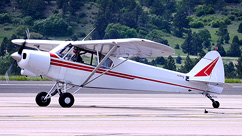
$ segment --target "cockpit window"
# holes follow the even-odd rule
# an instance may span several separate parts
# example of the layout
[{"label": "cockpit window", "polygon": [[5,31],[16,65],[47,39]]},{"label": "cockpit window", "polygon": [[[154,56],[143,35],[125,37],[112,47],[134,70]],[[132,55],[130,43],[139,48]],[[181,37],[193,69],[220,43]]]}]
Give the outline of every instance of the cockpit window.
[{"label": "cockpit window", "polygon": [[[101,62],[101,61],[104,57],[104,55],[99,54],[99,57],[97,56],[97,52],[95,52],[84,50],[75,46],[73,46],[70,44],[68,45],[56,52],[57,55],[66,60],[74,62],[82,63],[90,65],[96,66],[98,65],[98,61]],[[103,64],[101,67],[106,69],[111,67],[113,63],[113,62],[109,57]]]},{"label": "cockpit window", "polygon": [[62,58],[67,55],[68,51],[69,53],[70,51],[71,50],[73,46],[70,44],[66,46],[62,49],[56,52],[58,56],[60,56]]}]

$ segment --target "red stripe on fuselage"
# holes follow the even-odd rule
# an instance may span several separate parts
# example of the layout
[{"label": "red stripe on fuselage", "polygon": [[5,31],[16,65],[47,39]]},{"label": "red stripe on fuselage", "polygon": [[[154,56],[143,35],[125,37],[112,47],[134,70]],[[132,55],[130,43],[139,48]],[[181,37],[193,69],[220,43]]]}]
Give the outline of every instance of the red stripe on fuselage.
[{"label": "red stripe on fuselage", "polygon": [[50,57],[56,58],[60,58],[55,54],[50,52]]},{"label": "red stripe on fuselage", "polygon": [[[174,86],[190,89],[201,91],[203,91],[204,92],[205,90],[200,89],[186,86],[172,83],[156,80],[142,77],[136,76],[134,76],[126,74],[110,71],[108,71],[108,72],[104,74],[107,75],[123,78],[127,79],[134,80],[135,78],[144,80],[149,81],[160,83],[161,83]],[[73,69],[80,70],[84,71],[91,72],[94,70],[94,67],[86,66],[82,64],[78,64],[64,61],[55,59],[52,58],[51,61],[51,65],[59,66]],[[107,70],[104,69],[98,69],[96,73],[97,73],[101,74]],[[213,92],[209,91],[207,92],[215,93],[217,92]]]},{"label": "red stripe on fuselage", "polygon": [[[91,67],[79,64],[72,63],[58,60],[55,59],[51,59],[51,65],[61,66],[64,67],[74,69],[80,70],[84,71],[91,72],[94,70],[94,67]],[[105,73],[107,75],[119,77],[133,80],[135,77],[130,75],[119,73],[118,72],[108,71],[109,72]],[[97,73],[101,74],[107,70],[104,69],[98,69],[96,73]]]}]

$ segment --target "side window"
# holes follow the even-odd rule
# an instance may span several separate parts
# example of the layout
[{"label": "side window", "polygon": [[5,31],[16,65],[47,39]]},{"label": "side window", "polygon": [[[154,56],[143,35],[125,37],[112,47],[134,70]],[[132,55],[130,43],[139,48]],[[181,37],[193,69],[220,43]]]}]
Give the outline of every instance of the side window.
[{"label": "side window", "polygon": [[97,55],[94,53],[88,52],[84,52],[84,50],[82,54],[81,52],[81,56],[83,60],[83,63],[91,65],[96,65],[97,63]]},{"label": "side window", "polygon": [[[90,51],[84,50],[75,46],[73,46],[69,44],[70,45],[68,45],[56,52],[60,57],[66,60],[68,60],[74,62],[82,63],[90,65],[97,66],[98,64],[98,58],[95,50],[94,52]],[[111,67],[113,63],[113,61],[109,58],[102,64],[101,68],[102,68],[106,69]],[[105,56],[101,54],[99,56],[99,61],[101,61]]]},{"label": "side window", "polygon": [[102,64],[101,68],[107,69],[111,67],[113,63],[113,61],[109,58]]}]

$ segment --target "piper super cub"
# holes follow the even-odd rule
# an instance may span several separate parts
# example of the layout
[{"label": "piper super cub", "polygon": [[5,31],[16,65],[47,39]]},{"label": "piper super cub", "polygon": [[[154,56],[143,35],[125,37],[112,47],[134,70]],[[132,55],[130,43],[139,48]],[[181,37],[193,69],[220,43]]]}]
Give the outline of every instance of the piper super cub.
[{"label": "piper super cub", "polygon": [[[116,39],[100,40],[78,41],[65,41],[43,40],[19,39],[12,40],[12,42],[21,46],[18,52],[11,54],[12,58],[16,60],[18,65],[22,69],[20,74],[28,76],[42,76],[47,78],[56,82],[50,90],[49,92],[41,92],[36,95],[36,103],[40,106],[49,106],[51,99],[51,97],[58,93],[59,95],[59,104],[63,107],[71,107],[74,103],[73,93],[74,94],[83,88],[101,88],[114,89],[156,91],[191,93],[203,94],[211,100],[214,108],[218,108],[220,106],[219,102],[214,100],[211,96],[212,95],[221,93],[224,87],[229,87],[230,85],[225,84],[224,69],[222,59],[220,55],[217,51],[210,51],[201,59],[189,73],[182,73],[135,62],[129,59],[135,56],[142,57],[151,57],[166,56],[174,54],[176,52],[170,47],[159,43],[144,39],[136,39]],[[71,93],[67,92],[74,87],[78,87],[78,89]],[[26,46],[34,48],[38,48],[38,50],[34,50],[24,49]]]}]

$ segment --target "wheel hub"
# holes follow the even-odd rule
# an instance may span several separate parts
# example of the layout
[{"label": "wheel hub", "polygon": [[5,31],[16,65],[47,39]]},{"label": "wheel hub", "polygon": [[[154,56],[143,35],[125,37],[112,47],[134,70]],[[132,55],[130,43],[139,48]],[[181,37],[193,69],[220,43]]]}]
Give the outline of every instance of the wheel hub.
[{"label": "wheel hub", "polygon": [[64,99],[65,103],[68,104],[71,102],[71,99],[68,97]]}]

